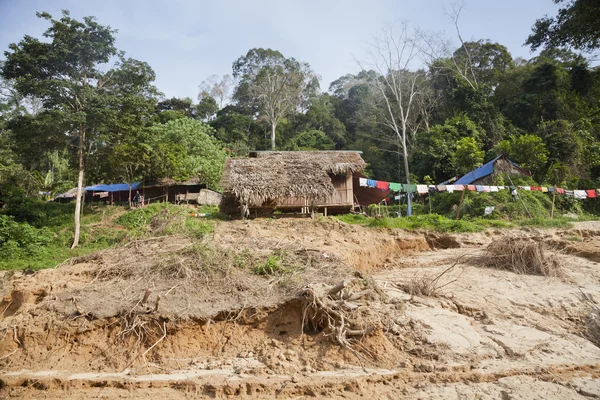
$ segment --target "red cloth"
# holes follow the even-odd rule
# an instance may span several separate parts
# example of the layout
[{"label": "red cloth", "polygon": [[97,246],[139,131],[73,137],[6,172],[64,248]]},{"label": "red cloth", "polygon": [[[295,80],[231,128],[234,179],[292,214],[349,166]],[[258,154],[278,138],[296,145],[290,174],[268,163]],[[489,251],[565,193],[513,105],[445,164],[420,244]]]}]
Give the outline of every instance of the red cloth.
[{"label": "red cloth", "polygon": [[561,188],[556,188],[556,192],[560,194],[564,194],[565,193],[565,189]]},{"label": "red cloth", "polygon": [[597,194],[596,190],[586,190],[588,197],[589,198],[597,198]]},{"label": "red cloth", "polygon": [[468,185],[467,188],[470,191],[475,191],[476,189],[475,185]]},{"label": "red cloth", "polygon": [[381,190],[385,191],[389,190],[389,182],[380,181],[376,181],[376,188],[380,189]]}]

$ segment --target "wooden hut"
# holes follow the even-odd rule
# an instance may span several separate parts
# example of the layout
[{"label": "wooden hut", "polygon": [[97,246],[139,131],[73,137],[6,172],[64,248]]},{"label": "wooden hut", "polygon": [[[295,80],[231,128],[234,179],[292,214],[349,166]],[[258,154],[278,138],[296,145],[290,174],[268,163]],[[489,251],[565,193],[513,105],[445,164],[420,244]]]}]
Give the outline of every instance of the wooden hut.
[{"label": "wooden hut", "polygon": [[[243,216],[253,216],[272,213],[276,210],[287,212],[306,213],[317,211],[328,213],[343,213],[348,212],[358,205],[357,198],[369,198],[368,202],[377,203],[387,196],[389,192],[357,186],[358,177],[365,166],[365,162],[357,151],[292,151],[286,152],[266,151],[264,152],[251,152],[248,158],[237,158],[227,159],[224,166],[221,185],[224,190],[221,210],[231,215],[239,213]],[[365,196],[365,192],[372,195]]]},{"label": "wooden hut", "polygon": [[147,203],[158,202],[174,202],[178,203],[182,201],[187,202],[193,201],[195,202],[198,197],[201,190],[202,189],[206,188],[206,185],[201,183],[199,178],[191,178],[184,182],[176,181],[170,178],[164,178],[153,182],[148,182],[143,185],[143,193]]}]

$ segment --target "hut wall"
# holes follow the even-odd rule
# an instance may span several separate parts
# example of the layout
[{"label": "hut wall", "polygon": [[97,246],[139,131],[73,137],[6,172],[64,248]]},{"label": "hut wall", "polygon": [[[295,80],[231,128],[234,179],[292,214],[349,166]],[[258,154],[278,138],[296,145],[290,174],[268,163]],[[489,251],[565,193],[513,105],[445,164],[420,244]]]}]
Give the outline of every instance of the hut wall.
[{"label": "hut wall", "polygon": [[359,184],[359,179],[361,176],[354,175],[353,180],[353,196],[358,205],[364,206],[372,204],[377,204],[387,197],[392,191],[383,191],[377,188],[361,187]]},{"label": "hut wall", "polygon": [[[335,193],[324,201],[319,201],[315,204],[312,205],[318,207],[333,206],[345,206],[353,204],[352,193],[352,177],[350,174],[346,175],[339,175],[329,174],[335,189]],[[280,198],[275,202],[277,208],[293,208],[304,207],[311,204],[310,200],[307,202],[305,198],[287,197],[289,198]]]},{"label": "hut wall", "polygon": [[197,201],[198,204],[203,205],[220,205],[223,195],[221,193],[208,189],[201,189]]}]

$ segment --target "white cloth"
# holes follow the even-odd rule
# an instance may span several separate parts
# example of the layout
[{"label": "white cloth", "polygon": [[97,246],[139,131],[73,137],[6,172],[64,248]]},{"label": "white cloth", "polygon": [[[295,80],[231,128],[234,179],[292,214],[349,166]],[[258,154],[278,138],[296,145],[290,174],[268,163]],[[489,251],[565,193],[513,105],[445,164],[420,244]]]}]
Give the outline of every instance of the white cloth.
[{"label": "white cloth", "polygon": [[367,187],[368,186],[367,183],[367,179],[365,178],[359,178],[359,186],[363,187]]},{"label": "white cloth", "polygon": [[522,190],[528,191],[531,191],[531,187],[529,186],[520,186],[518,187]]},{"label": "white cloth", "polygon": [[446,185],[446,189],[449,193],[453,193],[455,190],[455,186],[453,185]]},{"label": "white cloth", "polygon": [[504,190],[505,188],[505,186],[498,186],[499,191],[500,190]]},{"label": "white cloth", "polygon": [[584,190],[574,190],[574,197],[577,199],[586,199],[587,197],[587,192]]},{"label": "white cloth", "polygon": [[490,192],[498,192],[498,187],[496,186],[490,186]]},{"label": "white cloth", "polygon": [[428,193],[428,186],[426,185],[417,185],[417,192],[420,194],[424,194]]}]

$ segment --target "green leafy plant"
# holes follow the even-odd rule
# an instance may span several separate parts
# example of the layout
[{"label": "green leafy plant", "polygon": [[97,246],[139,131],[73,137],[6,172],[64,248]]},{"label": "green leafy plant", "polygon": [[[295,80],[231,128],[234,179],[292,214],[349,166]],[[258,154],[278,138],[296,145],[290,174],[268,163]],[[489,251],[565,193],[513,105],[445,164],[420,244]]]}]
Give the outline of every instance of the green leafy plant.
[{"label": "green leafy plant", "polygon": [[280,256],[274,255],[270,255],[264,264],[259,264],[254,267],[253,272],[258,275],[272,275],[278,273],[282,271],[281,260]]}]

